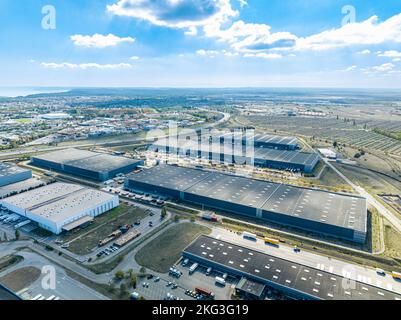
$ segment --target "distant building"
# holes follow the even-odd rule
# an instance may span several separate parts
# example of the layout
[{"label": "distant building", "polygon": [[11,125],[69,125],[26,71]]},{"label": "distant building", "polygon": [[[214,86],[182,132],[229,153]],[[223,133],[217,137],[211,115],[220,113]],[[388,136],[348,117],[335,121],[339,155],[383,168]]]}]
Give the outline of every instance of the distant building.
[{"label": "distant building", "polygon": [[317,150],[319,151],[319,153],[324,157],[330,159],[337,159],[337,153],[330,149],[322,148]]},{"label": "distant building", "polygon": [[48,113],[50,114],[45,114],[38,116],[41,118],[47,120],[63,120],[71,118],[71,116],[69,114],[65,113]]},{"label": "distant building", "polygon": [[25,169],[9,163],[0,163],[0,187],[4,186],[25,180],[32,178],[32,171],[28,169]]},{"label": "distant building", "polygon": [[69,231],[91,222],[93,218],[118,206],[119,202],[118,196],[73,184],[59,183],[54,183],[49,185],[42,187],[0,200],[0,204],[16,214],[31,220],[37,222],[40,227],[56,234],[60,234],[64,231]]},{"label": "distant building", "polygon": [[59,172],[87,178],[99,181],[105,181],[114,178],[117,174],[122,173],[126,174],[135,170],[139,166],[143,165],[143,160],[126,158],[107,154],[94,152],[72,148],[70,148],[32,157],[31,160],[32,165]]}]

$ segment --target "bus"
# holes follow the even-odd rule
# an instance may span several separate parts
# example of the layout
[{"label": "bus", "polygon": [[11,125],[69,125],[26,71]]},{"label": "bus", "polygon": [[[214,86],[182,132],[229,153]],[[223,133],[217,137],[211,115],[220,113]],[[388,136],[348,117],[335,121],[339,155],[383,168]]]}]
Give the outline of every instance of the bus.
[{"label": "bus", "polygon": [[265,244],[276,246],[279,246],[280,241],[277,239],[269,238],[265,237],[264,240]]},{"label": "bus", "polygon": [[243,234],[243,238],[246,239],[256,241],[257,239],[257,235],[244,231]]},{"label": "bus", "polygon": [[393,271],[392,273],[392,277],[397,280],[400,280],[401,282],[401,273]]}]

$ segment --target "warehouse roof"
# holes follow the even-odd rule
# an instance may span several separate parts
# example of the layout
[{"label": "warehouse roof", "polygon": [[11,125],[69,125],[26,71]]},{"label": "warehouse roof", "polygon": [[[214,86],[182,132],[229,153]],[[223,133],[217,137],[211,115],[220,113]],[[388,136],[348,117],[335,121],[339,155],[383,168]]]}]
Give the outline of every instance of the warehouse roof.
[{"label": "warehouse roof", "polygon": [[54,222],[61,221],[70,216],[74,216],[78,212],[89,210],[107,201],[111,201],[115,196],[107,193],[77,185],[62,183],[54,183],[49,185],[19,194],[2,200],[1,203],[6,203],[30,212],[30,213]]},{"label": "warehouse roof", "polygon": [[72,148],[64,150],[60,150],[45,154],[33,157],[33,159],[37,159],[41,160],[54,162],[71,166],[79,168],[99,172],[110,171],[133,164],[137,163],[139,160],[132,159],[124,157],[115,156],[107,154],[94,152]]},{"label": "warehouse roof", "polygon": [[29,171],[29,169],[22,168],[17,166],[13,164],[7,163],[1,163],[0,161],[0,178],[16,174],[24,172]]},{"label": "warehouse roof", "polygon": [[[234,145],[230,143],[225,143],[223,144],[215,142],[211,143],[207,140],[202,140],[202,144],[198,140],[174,139],[160,139],[153,144],[153,148],[157,148],[161,151],[165,151],[164,148],[168,146],[170,153],[177,153],[181,155],[188,155],[188,151],[191,157],[197,157],[199,151],[208,158],[209,153],[213,153],[216,157],[216,161],[220,161],[220,154],[224,154],[225,156],[246,157],[249,159],[248,164],[253,157],[255,160],[270,161],[274,161],[300,165],[311,165],[317,162],[319,158],[318,154],[304,152],[283,150],[279,150],[264,148],[245,147],[240,144]],[[227,160],[232,159],[228,157]]]},{"label": "warehouse roof", "polygon": [[259,180],[224,173],[179,167],[162,165],[131,175],[130,179],[145,183],[206,197],[286,215],[338,226],[359,231],[366,232],[367,210],[366,200],[360,197],[335,193],[319,190],[299,187]]},{"label": "warehouse roof", "polygon": [[251,249],[207,236],[200,236],[184,250],[184,255],[187,254],[208,262],[216,264],[229,269],[236,273],[264,283],[272,283],[324,300],[401,300],[401,296],[393,292],[357,281],[353,281],[331,273],[279,258]]}]

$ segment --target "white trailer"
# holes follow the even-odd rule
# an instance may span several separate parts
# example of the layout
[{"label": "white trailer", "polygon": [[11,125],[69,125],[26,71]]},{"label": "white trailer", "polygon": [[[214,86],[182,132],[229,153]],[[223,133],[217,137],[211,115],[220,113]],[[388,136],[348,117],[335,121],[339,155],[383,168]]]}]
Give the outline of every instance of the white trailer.
[{"label": "white trailer", "polygon": [[243,234],[243,238],[246,239],[255,241],[257,240],[257,236],[258,235],[254,234],[244,231]]},{"label": "white trailer", "polygon": [[29,220],[25,220],[21,222],[14,226],[15,230],[16,230],[27,225],[31,223],[31,221]]},{"label": "white trailer", "polygon": [[194,263],[194,265],[193,263],[189,269],[189,274],[193,274],[196,270],[198,267],[199,266],[198,263]]},{"label": "white trailer", "polygon": [[221,286],[225,286],[226,284],[226,280],[220,277],[216,277],[215,279],[215,283],[221,285]]}]

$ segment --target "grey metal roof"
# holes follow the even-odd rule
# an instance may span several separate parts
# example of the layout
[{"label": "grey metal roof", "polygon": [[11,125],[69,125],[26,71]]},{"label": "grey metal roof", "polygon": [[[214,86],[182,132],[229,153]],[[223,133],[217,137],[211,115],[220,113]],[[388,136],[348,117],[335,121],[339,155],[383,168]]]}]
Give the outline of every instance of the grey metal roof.
[{"label": "grey metal roof", "polygon": [[32,158],[41,160],[54,162],[92,171],[99,172],[106,172],[118,169],[119,168],[131,165],[138,163],[139,160],[131,159],[129,158],[94,152],[72,148],[68,148],[70,149],[55,151],[43,155],[35,156]]},{"label": "grey metal roof", "polygon": [[[189,152],[191,156],[197,158],[199,152],[208,157],[211,152],[214,156],[219,162],[221,154],[230,162],[231,156],[238,157],[246,157],[249,159],[246,163],[251,163],[251,158],[253,158],[257,161],[273,161],[298,165],[312,165],[318,161],[319,157],[316,153],[311,153],[296,151],[268,149],[269,148],[248,147],[246,148],[240,144],[234,145],[227,143],[222,144],[218,142],[203,141],[200,143],[196,140],[187,140],[183,139],[179,140],[173,139],[161,139],[153,143],[153,147],[159,148],[159,151],[174,153],[185,155]],[[168,145],[169,150],[165,150]]]},{"label": "grey metal roof", "polygon": [[282,214],[342,227],[359,231],[366,232],[367,210],[366,199],[356,196],[342,194],[313,189],[299,187],[259,180],[224,173],[172,166],[161,165],[131,175],[129,179],[156,186],[162,187],[219,200]]},{"label": "grey metal roof", "polygon": [[238,275],[245,276],[263,283],[280,285],[280,286],[303,293],[318,299],[329,300],[401,300],[401,295],[397,294],[393,292],[364,283],[347,279],[338,275],[272,256],[265,253],[207,236],[202,235],[189,245],[184,251],[184,255],[194,256],[203,261],[216,264],[229,269],[234,273]]},{"label": "grey metal roof", "polygon": [[28,169],[22,168],[17,166],[13,164],[8,163],[4,163],[0,162],[0,178],[20,173],[28,171],[31,171]]}]

